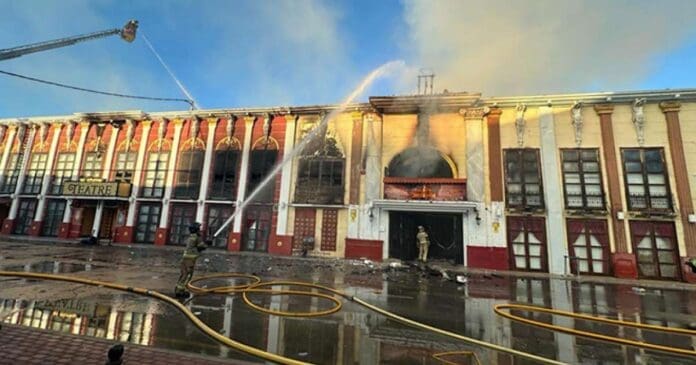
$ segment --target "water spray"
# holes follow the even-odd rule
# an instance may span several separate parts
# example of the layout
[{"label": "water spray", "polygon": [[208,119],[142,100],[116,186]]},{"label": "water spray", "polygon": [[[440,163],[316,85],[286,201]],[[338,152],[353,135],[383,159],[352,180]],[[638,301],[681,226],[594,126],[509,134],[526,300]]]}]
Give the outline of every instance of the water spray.
[{"label": "water spray", "polygon": [[198,104],[193,97],[187,90],[182,83],[174,74],[171,70],[163,60],[158,53],[154,48],[144,33],[141,32],[144,41],[148,47],[159,61],[178,86],[182,92],[187,98],[191,106],[195,110],[201,109]]},{"label": "water spray", "polygon": [[370,73],[367,77],[366,76],[354,91],[335,109],[329,114],[296,146],[290,151],[284,151],[284,156],[281,162],[274,167],[273,169],[247,198],[236,208],[234,212],[212,236],[217,237],[237,216],[241,215],[244,209],[270,182],[281,169],[285,165],[290,162],[305,148],[308,143],[314,139],[330,120],[334,119],[339,114],[344,111],[353,100],[363,93],[368,86],[378,78],[399,67],[405,67],[404,61],[392,61],[384,64]]}]

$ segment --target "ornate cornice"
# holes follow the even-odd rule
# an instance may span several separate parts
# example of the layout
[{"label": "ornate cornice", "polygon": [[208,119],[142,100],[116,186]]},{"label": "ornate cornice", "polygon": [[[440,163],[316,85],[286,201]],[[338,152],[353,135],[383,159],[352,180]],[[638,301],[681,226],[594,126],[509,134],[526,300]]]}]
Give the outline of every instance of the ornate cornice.
[{"label": "ornate cornice", "polygon": [[459,111],[459,115],[463,115],[464,119],[481,119],[489,114],[491,108],[487,107],[479,107],[477,108],[461,108]]},{"label": "ornate cornice", "polygon": [[253,115],[243,116],[246,125],[253,124],[256,120],[257,118],[258,117]]}]

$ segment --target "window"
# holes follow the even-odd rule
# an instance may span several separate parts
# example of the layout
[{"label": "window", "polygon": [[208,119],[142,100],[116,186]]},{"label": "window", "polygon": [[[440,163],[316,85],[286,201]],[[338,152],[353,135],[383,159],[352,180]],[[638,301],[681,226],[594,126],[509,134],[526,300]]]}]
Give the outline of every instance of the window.
[{"label": "window", "polygon": [[65,212],[66,202],[62,200],[47,200],[46,213],[44,220],[42,231],[42,236],[54,237],[58,236],[60,225],[62,221],[64,212]]},{"label": "window", "polygon": [[547,271],[547,265],[545,231],[545,225],[544,218],[526,217],[508,217],[508,238],[509,246],[511,251],[510,255],[512,263],[512,268],[516,270],[541,271]]},{"label": "window", "polygon": [[176,204],[172,206],[169,237],[169,244],[176,245],[186,245],[186,239],[189,235],[189,231],[188,228],[195,219],[196,209],[195,205],[187,204]]},{"label": "window", "polygon": [[2,184],[2,188],[0,189],[0,193],[11,194],[15,192],[19,176],[21,172],[22,163],[23,157],[23,153],[13,153],[9,158],[7,165],[4,183]]},{"label": "window", "polygon": [[121,152],[116,155],[115,177],[115,181],[119,182],[132,183],[133,175],[135,169],[137,158],[137,152]]},{"label": "window", "polygon": [[633,221],[630,224],[632,241],[637,261],[640,278],[675,279],[679,279],[681,274],[680,271],[675,231],[673,223],[667,222]]},{"label": "window", "polygon": [[342,204],[344,199],[344,158],[321,157],[317,158],[311,157],[305,157],[300,159],[295,192],[295,201],[299,203],[332,204]]},{"label": "window", "polygon": [[262,206],[248,207],[246,211],[245,227],[246,229],[244,233],[245,241],[244,249],[248,251],[255,251],[266,252],[267,250],[271,224],[271,217],[272,213],[270,207]]},{"label": "window", "polygon": [[135,241],[138,243],[153,243],[155,239],[156,230],[159,224],[160,214],[161,208],[159,204],[141,204],[138,213],[138,219],[136,224]]},{"label": "window", "polygon": [[504,151],[505,159],[506,187],[506,192],[507,206],[510,208],[527,209],[540,209],[544,208],[538,149],[508,149]]},{"label": "window", "polygon": [[628,205],[630,210],[671,210],[672,206],[669,187],[662,148],[622,149],[627,197]]},{"label": "window", "polygon": [[184,151],[180,155],[176,173],[176,181],[174,193],[174,197],[181,198],[198,199],[201,181],[201,176],[204,157],[204,151]]},{"label": "window", "polygon": [[566,149],[561,151],[563,176],[565,192],[565,200],[566,208],[571,209],[601,210],[604,209],[604,198],[601,180],[601,173],[599,161],[599,149]]},{"label": "window", "polygon": [[208,210],[207,225],[207,232],[206,237],[212,240],[214,247],[225,248],[227,247],[227,242],[231,229],[232,223],[229,224],[226,229],[221,232],[217,237],[213,237],[214,233],[219,229],[232,214],[232,206],[210,206]]},{"label": "window", "polygon": [[[247,191],[247,197],[256,189],[272,170],[275,164],[278,152],[275,150],[255,150],[251,152],[251,156],[249,168],[249,181]],[[275,181],[273,178],[253,200],[257,202],[272,202],[275,189]]]},{"label": "window", "polygon": [[218,199],[234,199],[234,194],[236,190],[237,175],[239,150],[228,149],[215,152],[213,174],[213,179],[209,193],[209,198]]},{"label": "window", "polygon": [[40,193],[47,163],[48,155],[45,153],[37,153],[33,154],[29,163],[29,168],[27,172],[25,183],[22,192],[25,194],[38,194]]},{"label": "window", "polygon": [[16,223],[13,234],[25,235],[29,234],[29,230],[34,219],[36,204],[36,199],[24,199],[19,201],[19,207],[16,220]]},{"label": "window", "polygon": [[570,252],[570,258],[571,270],[576,274],[593,274],[604,275],[608,274],[609,246],[608,242],[607,223],[603,220],[597,220],[569,219],[567,222],[568,240]]},{"label": "window", "polygon": [[85,159],[83,163],[82,172],[81,177],[87,179],[92,179],[101,180],[102,174],[102,152],[87,152],[85,155]]},{"label": "window", "polygon": [[75,159],[75,154],[70,152],[64,153],[59,153],[57,159],[53,175],[50,193],[54,195],[60,195],[62,192],[62,186],[65,181],[69,181],[72,177]]},{"label": "window", "polygon": [[150,152],[148,157],[142,193],[142,197],[153,197],[158,198],[163,196],[167,169],[167,165],[169,154],[168,152]]}]

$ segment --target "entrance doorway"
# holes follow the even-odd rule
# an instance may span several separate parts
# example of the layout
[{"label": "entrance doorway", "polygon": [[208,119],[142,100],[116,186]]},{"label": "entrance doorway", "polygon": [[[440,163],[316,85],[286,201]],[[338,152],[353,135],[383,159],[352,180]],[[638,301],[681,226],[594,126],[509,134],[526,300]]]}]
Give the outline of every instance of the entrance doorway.
[{"label": "entrance doorway", "polygon": [[269,235],[270,235],[272,212],[272,206],[260,205],[255,206],[250,206],[245,213],[245,223],[243,235],[244,250],[248,251],[267,252]]},{"label": "entrance doorway", "polygon": [[80,232],[80,236],[82,237],[91,235],[94,222],[95,216],[96,207],[92,206],[86,206],[82,208],[82,216]]},{"label": "entrance doorway", "polygon": [[416,240],[417,228],[420,224],[424,227],[430,238],[430,245],[427,259],[435,259],[454,260],[456,264],[463,264],[463,238],[462,215],[451,213],[429,213],[392,211],[389,218],[390,225],[389,230],[389,257],[408,261],[417,259],[418,253],[418,248]]},{"label": "entrance doorway", "polygon": [[114,224],[116,217],[117,208],[113,207],[104,207],[102,211],[102,218],[100,223],[99,236],[98,238],[103,239],[112,239],[112,232]]}]

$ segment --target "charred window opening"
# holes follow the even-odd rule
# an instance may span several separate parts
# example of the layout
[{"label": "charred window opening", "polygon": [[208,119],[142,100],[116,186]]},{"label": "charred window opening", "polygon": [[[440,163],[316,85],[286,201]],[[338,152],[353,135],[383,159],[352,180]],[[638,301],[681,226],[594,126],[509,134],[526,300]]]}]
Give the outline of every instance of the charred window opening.
[{"label": "charred window opening", "polygon": [[209,198],[228,199],[233,198],[233,195],[236,190],[236,177],[239,151],[234,149],[227,149],[225,150],[220,150],[215,152],[213,173],[213,179],[209,194]]},{"label": "charred window opening", "polygon": [[538,149],[508,149],[504,151],[505,160],[506,192],[506,199],[508,208],[529,210],[534,209],[543,209],[544,205],[541,176],[541,169]]},{"label": "charred window opening", "polygon": [[181,153],[176,175],[177,177],[175,187],[175,197],[180,198],[197,199],[199,194],[199,190],[201,182],[202,169],[204,157],[204,151],[186,151]]},{"label": "charred window opening", "polygon": [[[277,158],[278,152],[277,150],[262,150],[252,150],[249,169],[249,179],[247,191],[247,197],[256,189],[272,170],[275,164]],[[273,201],[273,194],[275,190],[275,179],[268,183],[258,195],[254,198],[254,202],[269,203]]]},{"label": "charred window opening", "polygon": [[313,150],[305,151],[299,161],[298,171],[295,194],[295,202],[300,203],[323,204],[343,204],[344,200],[344,183],[345,159],[338,147],[336,139],[332,137],[326,137],[318,147]]},{"label": "charred window opening", "polygon": [[413,147],[405,150],[394,157],[389,164],[385,176],[392,177],[429,178],[454,178],[453,168],[437,149],[426,147]]}]

